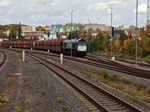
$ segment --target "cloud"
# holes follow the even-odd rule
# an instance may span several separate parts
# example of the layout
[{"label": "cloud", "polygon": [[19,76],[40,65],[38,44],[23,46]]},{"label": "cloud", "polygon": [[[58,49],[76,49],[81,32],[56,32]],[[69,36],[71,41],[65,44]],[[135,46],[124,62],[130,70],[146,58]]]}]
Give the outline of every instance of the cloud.
[{"label": "cloud", "polygon": [[57,1],[58,0],[54,1],[56,0],[27,0],[25,1],[27,5],[28,4],[30,7],[37,8],[46,8],[56,4],[58,4]]},{"label": "cloud", "polygon": [[112,6],[120,7],[125,6],[127,1],[126,2],[123,0],[112,0],[108,3],[110,7],[111,6],[114,7]]},{"label": "cloud", "polygon": [[93,10],[107,13],[110,13],[110,8],[112,7],[113,8],[117,8],[121,7],[126,6],[128,0],[126,2],[123,0],[108,0],[105,2],[99,2],[88,6],[88,10]]},{"label": "cloud", "polygon": [[[113,9],[113,22],[115,25],[126,24],[134,24],[134,13],[135,5],[136,1],[134,0],[81,0],[77,0],[73,1],[69,0],[0,0],[0,15],[4,15],[0,17],[0,23],[2,24],[17,23],[22,22],[20,23],[35,24],[48,24],[48,25],[57,23],[64,24],[70,22],[71,10],[74,10],[73,17],[73,21],[75,22],[79,22],[88,23],[88,18],[90,19],[91,23],[97,23],[109,25],[110,24],[110,20],[111,6]],[[146,13],[146,6],[147,0],[139,0],[139,9],[139,13]],[[144,23],[142,20],[142,24]],[[143,19],[143,14],[142,17]]]},{"label": "cloud", "polygon": [[0,0],[0,7],[5,7],[10,5],[8,4],[10,4],[8,0]]},{"label": "cloud", "polygon": [[118,22],[120,19],[120,17],[121,16],[117,15],[113,17],[114,22]]},{"label": "cloud", "polygon": [[143,3],[144,4],[141,4],[138,8],[139,13],[146,13],[147,11],[147,4]]},{"label": "cloud", "polygon": [[[147,13],[147,5],[148,4],[144,3],[138,6],[138,12],[139,14],[143,14]],[[134,13],[136,13],[136,9],[134,9]]]},{"label": "cloud", "polygon": [[52,3],[53,0],[33,0],[31,1],[37,5],[40,4],[41,5],[45,5],[51,3]]}]

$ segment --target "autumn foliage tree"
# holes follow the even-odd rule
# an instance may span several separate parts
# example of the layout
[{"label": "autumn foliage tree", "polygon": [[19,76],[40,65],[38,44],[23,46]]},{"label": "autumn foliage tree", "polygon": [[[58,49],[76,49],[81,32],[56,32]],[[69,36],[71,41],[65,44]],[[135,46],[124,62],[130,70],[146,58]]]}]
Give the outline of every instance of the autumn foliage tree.
[{"label": "autumn foliage tree", "polygon": [[118,54],[120,51],[120,40],[118,38],[116,41],[115,39],[114,45],[114,49],[115,51],[114,52]]},{"label": "autumn foliage tree", "polygon": [[143,45],[142,43],[143,47],[143,55],[144,57],[149,56],[150,56],[150,25],[147,25],[146,32],[145,33],[145,37],[142,38],[142,39]]}]

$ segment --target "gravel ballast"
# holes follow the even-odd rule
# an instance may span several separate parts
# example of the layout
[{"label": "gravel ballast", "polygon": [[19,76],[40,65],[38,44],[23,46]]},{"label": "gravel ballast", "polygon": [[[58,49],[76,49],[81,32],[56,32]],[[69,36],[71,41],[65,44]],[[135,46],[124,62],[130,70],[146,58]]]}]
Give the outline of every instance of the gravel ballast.
[{"label": "gravel ballast", "polygon": [[[150,106],[149,104],[134,98],[126,93],[122,92],[121,91],[111,87],[101,82],[96,80],[93,78],[89,77],[89,75],[87,74],[80,74],[85,77],[86,77],[91,80],[97,84],[101,87],[120,97],[124,100],[131,103],[132,104],[140,108],[146,112],[148,112],[149,109],[150,111]],[[74,71],[78,71],[77,73],[83,72],[84,70],[84,73],[99,73],[103,71],[105,69],[101,68],[95,67],[85,64],[84,64],[77,62],[69,60],[64,59],[63,64],[63,65],[69,69],[72,69]],[[109,71],[109,75],[116,75],[123,78],[128,80],[134,84],[138,86],[144,86],[149,87],[150,85],[150,80],[148,79],[138,77],[129,75],[127,74],[116,72],[111,70],[107,70],[108,73]],[[58,63],[60,63],[60,59],[56,57],[51,56],[48,58],[47,56],[47,59],[49,59],[53,60]]]},{"label": "gravel ballast", "polygon": [[26,57],[26,61],[22,63],[21,57],[22,56],[18,54],[7,50],[8,60],[4,68],[0,72],[0,96],[5,96],[8,100],[4,105],[1,101],[2,107],[0,104],[0,112],[10,112],[14,111],[21,112],[90,112],[90,110],[84,105],[82,101],[81,101],[65,86],[56,78],[54,73],[49,70],[39,63],[31,59]]}]

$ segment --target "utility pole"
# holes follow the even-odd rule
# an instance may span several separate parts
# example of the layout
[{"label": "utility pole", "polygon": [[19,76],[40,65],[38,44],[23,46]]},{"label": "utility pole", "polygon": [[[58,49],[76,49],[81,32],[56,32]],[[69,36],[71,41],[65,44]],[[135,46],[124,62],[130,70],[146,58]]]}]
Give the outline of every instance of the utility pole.
[{"label": "utility pole", "polygon": [[89,23],[89,32],[90,30],[90,19],[88,19]]},{"label": "utility pole", "polygon": [[12,35],[13,31],[13,25],[11,25],[11,29],[10,32],[11,36],[11,40],[12,42],[12,37],[13,33]]},{"label": "utility pole", "polygon": [[112,15],[113,17],[112,11],[112,7],[110,8],[111,10],[111,60],[113,57],[113,41],[112,28]]},{"label": "utility pole", "polygon": [[77,34],[76,33],[77,29],[76,26],[78,24],[75,24],[75,28],[74,35],[75,33],[75,38],[77,38]]},{"label": "utility pole", "polygon": [[[88,31],[89,31],[89,34],[90,34],[90,19],[88,19],[89,20],[89,30]],[[89,38],[89,53],[90,53],[90,38]],[[89,36],[90,36],[90,35]]]},{"label": "utility pole", "polygon": [[72,28],[73,16],[73,10],[71,10],[71,58],[72,56]]},{"label": "utility pole", "polygon": [[135,58],[136,56],[135,64],[137,64],[137,42],[138,36],[137,32],[138,28],[138,0],[136,0],[136,51],[135,56],[136,54]]},{"label": "utility pole", "polygon": [[148,26],[150,21],[149,18],[149,0],[147,2],[147,24]]}]

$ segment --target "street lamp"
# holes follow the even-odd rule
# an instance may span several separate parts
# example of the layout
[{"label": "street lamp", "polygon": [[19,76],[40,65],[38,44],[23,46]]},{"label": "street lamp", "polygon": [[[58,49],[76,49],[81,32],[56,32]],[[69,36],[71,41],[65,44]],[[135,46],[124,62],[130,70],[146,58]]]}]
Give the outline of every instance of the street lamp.
[{"label": "street lamp", "polygon": [[[89,23],[89,30],[88,31],[90,35],[90,19],[88,19]],[[89,54],[90,52],[90,37],[88,41],[89,41]]]},{"label": "street lamp", "polygon": [[113,57],[113,51],[112,53],[113,49],[113,41],[112,28],[112,15],[113,17],[112,11],[112,7],[110,8],[111,10],[111,60]]},{"label": "street lamp", "polygon": [[73,16],[73,10],[71,10],[71,58],[72,56],[72,28]]},{"label": "street lamp", "polygon": [[90,29],[90,19],[88,19],[89,23],[89,31]]},{"label": "street lamp", "polygon": [[138,0],[136,0],[136,51],[135,56],[136,54],[135,58],[136,56],[135,64],[137,64],[137,42],[138,36],[137,32],[138,24]]}]

